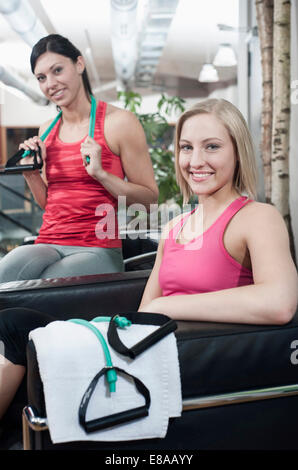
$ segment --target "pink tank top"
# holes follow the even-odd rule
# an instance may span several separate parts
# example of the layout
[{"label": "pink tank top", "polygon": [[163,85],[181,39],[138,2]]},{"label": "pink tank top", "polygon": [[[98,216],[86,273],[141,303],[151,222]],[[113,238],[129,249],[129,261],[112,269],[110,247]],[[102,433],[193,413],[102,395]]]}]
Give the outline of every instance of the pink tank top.
[{"label": "pink tank top", "polygon": [[226,226],[231,219],[243,206],[252,201],[245,196],[241,196],[232,202],[209,228],[204,233],[185,244],[178,243],[176,240],[179,233],[188,218],[194,211],[190,212],[184,217],[173,227],[164,243],[164,251],[159,273],[159,281],[163,296],[190,294],[195,294],[216,291],[251,284],[253,284],[253,280],[252,271],[244,267],[233,258],[230,255],[225,248],[223,242],[223,237]]},{"label": "pink tank top", "polygon": [[[60,120],[58,122],[46,140],[47,153],[46,164],[46,174],[48,185],[47,203],[43,217],[43,223],[35,243],[46,243],[63,245],[101,247],[121,247],[121,241],[118,236],[117,211],[117,200],[97,181],[88,175],[83,164],[80,147],[85,138],[73,143],[64,143],[59,138],[59,132]],[[112,153],[106,142],[104,134],[104,123],[107,103],[100,101],[97,105],[94,139],[102,146],[101,158],[103,169],[123,179],[124,175],[120,157]]]}]

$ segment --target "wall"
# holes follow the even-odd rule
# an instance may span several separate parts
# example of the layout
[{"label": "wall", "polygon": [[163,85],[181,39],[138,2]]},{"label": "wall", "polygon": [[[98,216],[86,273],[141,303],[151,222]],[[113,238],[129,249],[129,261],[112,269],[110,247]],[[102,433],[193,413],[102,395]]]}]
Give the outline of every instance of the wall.
[{"label": "wall", "polygon": [[17,96],[6,89],[2,93],[2,103],[0,107],[1,117],[1,125],[4,127],[39,127],[44,122],[56,115],[55,107],[51,106],[40,106],[25,97],[23,98]]}]

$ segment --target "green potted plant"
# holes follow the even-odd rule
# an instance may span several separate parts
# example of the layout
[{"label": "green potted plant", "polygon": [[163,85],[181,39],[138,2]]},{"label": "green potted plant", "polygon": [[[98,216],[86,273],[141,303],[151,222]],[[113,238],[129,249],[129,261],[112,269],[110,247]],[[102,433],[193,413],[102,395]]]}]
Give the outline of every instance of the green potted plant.
[{"label": "green potted plant", "polygon": [[162,93],[157,105],[157,112],[144,114],[139,112],[142,103],[142,99],[141,95],[132,91],[118,92],[118,99],[123,102],[125,108],[136,114],[144,129],[157,183],[159,188],[159,198],[158,203],[161,204],[171,201],[182,206],[182,198],[175,176],[175,171],[173,145],[174,126],[169,123],[165,116],[170,117],[174,111],[181,113],[185,110],[185,100],[179,97],[169,97]]}]

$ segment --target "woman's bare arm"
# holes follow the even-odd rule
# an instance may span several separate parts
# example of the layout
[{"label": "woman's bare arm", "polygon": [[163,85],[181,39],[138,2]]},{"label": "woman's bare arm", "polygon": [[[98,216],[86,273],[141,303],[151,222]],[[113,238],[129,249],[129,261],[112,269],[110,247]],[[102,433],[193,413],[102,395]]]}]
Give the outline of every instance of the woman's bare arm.
[{"label": "woman's bare arm", "polygon": [[[45,170],[46,162],[46,147],[44,143],[40,139],[40,137],[44,131],[48,126],[50,121],[40,127],[38,136],[32,138],[27,140],[22,144],[20,144],[19,148],[23,148],[25,150],[31,149],[36,150],[38,144],[42,151],[43,164],[42,173],[38,170],[32,171],[27,171],[23,173],[23,175],[35,200],[40,207],[44,210],[46,205],[47,199],[47,186]],[[32,157],[26,157],[22,160],[24,164],[32,161]]]},{"label": "woman's bare arm", "polygon": [[228,289],[200,294],[158,297],[150,301],[147,305],[143,303],[140,311],[163,313],[175,319],[256,324],[285,324],[291,320],[297,309],[298,295],[298,285],[297,272],[290,253],[288,233],[284,222],[280,214],[274,207],[267,204],[256,203],[247,212],[246,222],[243,228],[246,233],[246,239],[251,259],[253,270],[254,284]]},{"label": "woman's bare arm", "polygon": [[141,311],[155,299],[162,297],[162,291],[159,282],[159,272],[162,260],[163,255],[164,243],[169,234],[169,233],[173,226],[179,222],[179,220],[186,214],[180,214],[174,218],[164,226],[159,243],[156,257],[154,265],[147,282],[144,291],[138,311]]}]

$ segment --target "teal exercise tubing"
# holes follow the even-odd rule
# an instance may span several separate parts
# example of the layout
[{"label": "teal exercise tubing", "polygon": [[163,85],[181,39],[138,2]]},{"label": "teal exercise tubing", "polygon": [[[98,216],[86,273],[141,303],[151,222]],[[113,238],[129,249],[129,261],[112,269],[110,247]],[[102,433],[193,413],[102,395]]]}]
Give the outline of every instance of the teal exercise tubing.
[{"label": "teal exercise tubing", "polygon": [[[67,321],[82,325],[88,328],[96,335],[100,342],[102,346],[106,361],[106,365],[107,369],[106,376],[109,386],[110,392],[116,392],[116,387],[117,375],[112,363],[109,349],[107,344],[101,332],[93,325],[89,322],[85,320],[81,319],[72,319]],[[131,325],[131,322],[124,317],[117,316],[114,320],[118,327],[122,328]],[[102,317],[97,317],[92,320],[92,322],[107,322],[111,321],[111,317],[107,317],[101,316]]]},{"label": "teal exercise tubing", "polygon": [[[97,107],[96,101],[93,95],[90,95],[91,101],[91,108],[89,126],[89,130],[88,135],[92,138],[94,138],[95,121],[96,117],[96,105]],[[58,121],[61,119],[62,115],[62,111],[60,111],[46,130],[41,136],[40,138],[43,142],[44,141]],[[25,151],[21,158],[23,158],[29,155],[30,155],[30,151]],[[88,157],[87,156],[87,160],[88,164],[90,162],[90,158]]]},{"label": "teal exercise tubing", "polygon": [[[86,433],[90,433],[149,416],[148,415],[151,402],[150,392],[146,386],[141,380],[116,366],[113,365],[109,349],[109,345],[118,353],[130,358],[132,360],[166,336],[176,330],[177,326],[176,322],[165,315],[157,314],[143,314],[139,312],[131,312],[121,316],[117,314],[113,316],[99,316],[90,321],[93,322],[109,322],[107,334],[108,345],[102,333],[96,327],[86,320],[73,318],[68,321],[78,324],[90,329],[97,337],[103,349],[106,365],[93,377],[82,398],[78,411],[79,423]],[[105,376],[107,380],[110,392],[116,392],[117,372],[132,379],[137,390],[143,397],[145,401],[144,405],[109,415],[97,418],[90,421],[86,421],[86,415],[89,402],[100,378]],[[159,326],[154,331],[129,348],[120,339],[117,332],[118,328],[133,327],[132,324]]]},{"label": "teal exercise tubing", "polygon": [[[90,329],[97,337],[102,347],[105,356],[106,364],[95,376],[92,380],[84,394],[81,401],[78,412],[79,423],[86,433],[90,433],[108,428],[148,416],[151,401],[149,389],[136,377],[128,373],[124,370],[113,365],[109,349],[103,335],[96,327],[86,320],[80,319],[69,319],[70,322],[81,325]],[[144,397],[145,405],[141,406],[87,421],[86,416],[88,405],[91,397],[96,387],[98,381],[102,376],[106,376],[110,392],[116,392],[117,372],[132,379],[138,392]],[[112,317],[99,316],[93,319],[92,322],[111,322],[115,323],[116,327],[123,328],[131,326],[132,322],[125,317],[116,315]]]},{"label": "teal exercise tubing", "polygon": [[[43,164],[40,147],[38,147],[38,151],[29,150],[25,151],[22,149],[20,150],[8,160],[4,168],[1,169],[1,174],[15,174],[22,173],[25,171],[39,170],[42,168]],[[96,110],[97,104],[95,98],[90,94],[91,102],[91,106],[89,126],[89,130],[88,135],[92,138],[94,138],[94,133],[96,117]],[[40,137],[43,142],[47,137],[56,124],[62,117],[62,111],[60,111],[45,131]],[[35,158],[33,164],[21,165],[16,165],[20,160],[31,155]],[[90,163],[90,159],[87,155],[86,159],[87,163]]]}]

